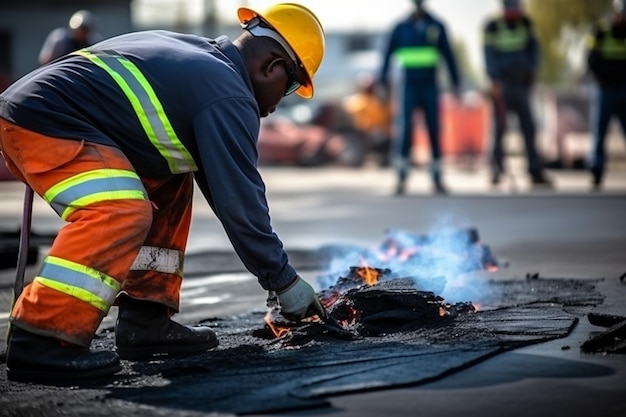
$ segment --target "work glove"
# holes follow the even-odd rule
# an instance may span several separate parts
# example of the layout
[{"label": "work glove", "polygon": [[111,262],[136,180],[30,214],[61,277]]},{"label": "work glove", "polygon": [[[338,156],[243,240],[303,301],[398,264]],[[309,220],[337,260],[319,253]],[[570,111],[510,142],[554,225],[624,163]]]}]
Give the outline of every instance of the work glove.
[{"label": "work glove", "polygon": [[322,317],[326,317],[326,313],[313,288],[304,280],[298,275],[294,282],[285,289],[277,293],[278,300],[281,306],[281,315],[291,321],[298,321],[316,314]]}]

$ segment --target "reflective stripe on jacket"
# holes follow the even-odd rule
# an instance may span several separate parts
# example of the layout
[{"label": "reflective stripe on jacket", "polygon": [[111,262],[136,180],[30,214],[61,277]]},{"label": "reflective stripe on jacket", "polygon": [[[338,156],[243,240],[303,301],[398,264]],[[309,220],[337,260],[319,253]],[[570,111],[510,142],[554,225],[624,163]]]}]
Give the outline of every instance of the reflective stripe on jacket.
[{"label": "reflective stripe on jacket", "polygon": [[603,20],[595,28],[592,33],[587,36],[586,43],[589,50],[587,60],[590,71],[595,77],[599,83],[608,87],[620,86],[626,83],[626,25],[620,25]]},{"label": "reflective stripe on jacket", "polygon": [[451,82],[456,89],[460,86],[460,79],[456,60],[449,41],[446,28],[443,23],[428,13],[419,14],[413,15],[399,22],[393,29],[390,34],[383,57],[383,64],[381,69],[380,80],[386,81],[393,57],[404,72],[404,80],[409,83],[420,84],[437,84],[437,67],[441,57],[446,63]]},{"label": "reflective stripe on jacket", "polygon": [[528,17],[524,16],[508,19],[501,16],[488,21],[483,30],[483,49],[487,73],[492,80],[526,86],[532,84],[539,65],[539,43],[534,33],[532,21]]},{"label": "reflective stripe on jacket", "polygon": [[118,55],[111,55],[100,52],[95,54],[83,49],[74,53],[84,56],[103,69],[114,79],[129,100],[147,136],[152,144],[166,160],[171,173],[176,174],[186,172],[195,172],[197,168],[192,156],[179,139],[150,83],[137,67],[130,60]]},{"label": "reflective stripe on jacket", "polygon": [[502,52],[511,52],[523,50],[527,44],[530,36],[529,29],[519,21],[514,23],[514,25],[511,29],[502,18],[496,21],[496,26],[497,30],[494,32],[486,32],[484,35],[484,43],[491,46],[496,50]]}]

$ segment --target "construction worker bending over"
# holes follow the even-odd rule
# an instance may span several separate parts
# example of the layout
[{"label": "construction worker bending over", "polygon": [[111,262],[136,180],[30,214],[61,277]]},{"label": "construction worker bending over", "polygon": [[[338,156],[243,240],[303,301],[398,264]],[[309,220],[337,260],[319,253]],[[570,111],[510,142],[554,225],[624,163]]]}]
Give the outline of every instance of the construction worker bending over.
[{"label": "construction worker bending over", "polygon": [[419,107],[423,112],[429,136],[432,159],[430,169],[435,192],[443,194],[447,192],[442,179],[442,155],[440,139],[439,88],[437,82],[437,71],[440,54],[446,62],[454,92],[459,95],[459,78],[456,61],[450,45],[445,25],[424,8],[424,0],[414,0],[416,9],[409,17],[399,22],[392,30],[383,58],[383,63],[379,81],[385,88],[389,89],[388,74],[392,56],[396,59],[402,69],[401,79],[397,94],[398,102],[393,162],[397,176],[396,195],[404,194],[409,171],[412,163],[411,156],[414,133],[414,113]]},{"label": "construction worker bending over", "polygon": [[498,184],[504,171],[504,146],[503,141],[507,126],[507,119],[509,112],[515,112],[518,118],[527,158],[527,170],[533,185],[550,186],[551,184],[544,174],[543,163],[536,149],[536,127],[531,104],[532,88],[534,84],[539,63],[539,46],[531,20],[523,11],[519,0],[503,0],[504,14],[488,21],[483,30],[484,54],[487,73],[492,82],[491,93],[493,104],[493,137],[491,155],[492,185]]},{"label": "construction worker bending over", "polygon": [[612,20],[603,20],[596,24],[587,40],[589,50],[588,55],[588,69],[598,83],[598,90],[595,95],[595,100],[592,104],[592,145],[588,163],[592,178],[592,189],[600,189],[605,172],[607,162],[605,141],[610,121],[614,114],[618,118],[626,139],[626,8],[623,0],[617,0],[613,3],[614,11]]},{"label": "construction worker bending over", "polygon": [[[237,10],[243,33],[233,42],[224,36],[213,39],[165,31],[149,31],[119,35],[60,59],[21,78],[0,95],[0,145],[9,169],[47,202],[68,223],[59,232],[34,280],[26,286],[10,314],[11,333],[7,354],[8,378],[26,381],[94,377],[120,371],[120,360],[206,351],[218,345],[216,334],[207,327],[182,325],[170,319],[178,311],[184,256],[190,226],[194,180],[223,226],[238,256],[264,289],[276,291],[285,317],[296,320],[324,312],[313,288],[297,275],[271,225],[264,184],[257,168],[257,142],[261,118],[273,113],[283,97],[295,92],[308,100],[314,93],[313,76],[319,68],[325,48],[322,25],[311,11],[295,3],[273,5],[262,14],[246,7]],[[114,301],[120,307],[115,329],[116,352],[87,350],[96,331]]]}]

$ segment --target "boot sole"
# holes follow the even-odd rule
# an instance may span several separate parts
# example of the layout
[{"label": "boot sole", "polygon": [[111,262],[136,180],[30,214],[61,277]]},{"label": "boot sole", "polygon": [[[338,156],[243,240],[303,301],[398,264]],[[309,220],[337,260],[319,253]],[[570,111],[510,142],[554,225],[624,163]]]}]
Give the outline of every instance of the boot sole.
[{"label": "boot sole", "polygon": [[152,346],[137,348],[124,348],[116,347],[115,350],[120,358],[126,360],[134,360],[151,359],[163,357],[198,354],[214,348],[219,345],[218,339],[215,339],[203,344],[191,345],[170,345]]},{"label": "boot sole", "polygon": [[64,382],[82,380],[90,378],[109,376],[121,371],[123,367],[121,364],[117,364],[117,365],[105,368],[101,368],[93,370],[80,372],[73,372],[68,370],[60,371],[32,371],[18,370],[7,368],[7,378],[12,381],[19,382]]}]

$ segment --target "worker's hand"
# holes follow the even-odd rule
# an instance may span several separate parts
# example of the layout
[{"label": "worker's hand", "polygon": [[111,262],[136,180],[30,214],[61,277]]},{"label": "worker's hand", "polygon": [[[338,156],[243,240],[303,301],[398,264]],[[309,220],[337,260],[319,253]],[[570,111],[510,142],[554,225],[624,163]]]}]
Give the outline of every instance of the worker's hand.
[{"label": "worker's hand", "polygon": [[287,319],[293,321],[299,321],[304,318],[312,316],[316,314],[325,317],[326,313],[313,288],[304,280],[301,277],[297,276],[294,282],[284,290],[276,293],[281,307],[281,315]]}]

